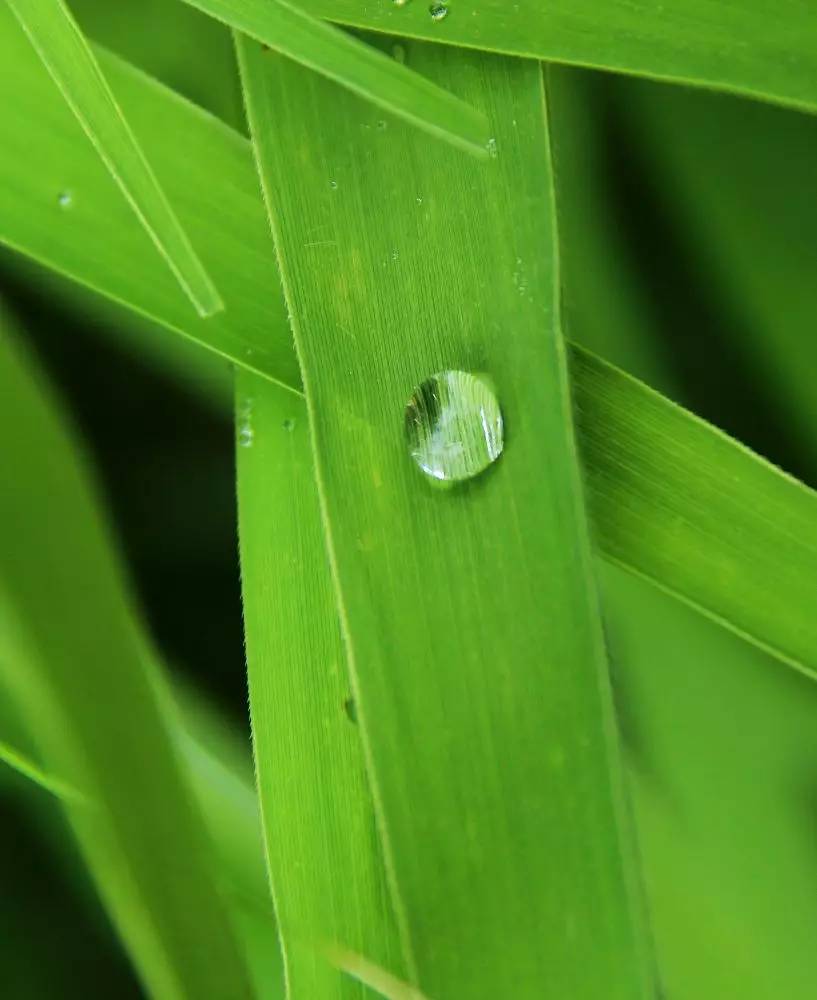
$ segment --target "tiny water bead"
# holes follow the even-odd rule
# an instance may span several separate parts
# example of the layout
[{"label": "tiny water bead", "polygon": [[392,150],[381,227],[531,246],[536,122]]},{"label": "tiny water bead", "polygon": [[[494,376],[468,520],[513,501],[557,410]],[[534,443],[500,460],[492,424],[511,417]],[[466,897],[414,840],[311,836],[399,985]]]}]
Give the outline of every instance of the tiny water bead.
[{"label": "tiny water bead", "polygon": [[66,190],[59,193],[57,200],[59,207],[65,209],[70,208],[73,202],[73,194],[69,191]]},{"label": "tiny water bead", "polygon": [[453,483],[470,479],[483,471],[501,455],[504,446],[503,421],[500,406],[490,381],[484,376],[457,370],[449,370],[432,375],[415,389],[405,409],[405,434],[410,455],[424,473],[437,481]]},{"label": "tiny water bead", "polygon": [[444,3],[432,3],[429,9],[429,13],[433,22],[437,22],[441,21],[447,17],[449,12],[448,6]]},{"label": "tiny water bead", "polygon": [[243,398],[238,410],[237,431],[238,445],[247,449],[252,446],[254,438],[254,432],[252,422],[254,401],[252,397]]}]

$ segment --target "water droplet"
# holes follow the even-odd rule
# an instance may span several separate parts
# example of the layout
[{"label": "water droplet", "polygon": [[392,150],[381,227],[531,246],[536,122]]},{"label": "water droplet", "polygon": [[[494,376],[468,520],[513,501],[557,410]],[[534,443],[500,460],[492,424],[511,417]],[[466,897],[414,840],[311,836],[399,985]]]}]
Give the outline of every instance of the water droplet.
[{"label": "water droplet", "polygon": [[338,184],[336,180],[335,181],[334,179],[329,181],[329,185],[330,189],[335,190],[338,188]]},{"label": "water droplet", "polygon": [[377,120],[376,126],[379,131],[385,131],[387,127],[387,122],[384,120]]},{"label": "water droplet", "polygon": [[247,397],[242,402],[238,411],[238,442],[241,447],[251,447],[254,437],[254,431],[252,425],[253,401],[253,397]]},{"label": "water droplet", "polygon": [[402,7],[406,6],[409,1],[410,0],[393,0],[393,2],[394,6],[398,7]]},{"label": "water droplet", "polygon": [[60,207],[64,209],[70,208],[73,203],[73,194],[69,191],[63,191],[59,193],[57,200]]},{"label": "water droplet", "polygon": [[293,418],[288,418],[283,421],[283,427],[286,431],[291,432],[294,430],[297,421]]},{"label": "water droplet", "polygon": [[429,12],[432,20],[436,22],[442,21],[444,19],[448,16],[449,10],[448,6],[444,3],[432,3],[429,8]]},{"label": "water droplet", "polygon": [[407,405],[405,413],[405,433],[410,454],[422,471],[435,480],[451,482],[466,480],[483,471],[501,455],[504,443],[502,414],[494,391],[487,377],[462,371],[450,370],[433,375],[416,388]]},{"label": "water droplet", "polygon": [[397,43],[392,46],[392,55],[395,61],[403,65],[406,61],[406,48],[401,44]]},{"label": "water droplet", "polygon": [[486,144],[486,148],[490,157],[493,158],[497,158],[498,154],[497,144],[495,138],[490,138]]},{"label": "water droplet", "polygon": [[394,248],[391,253],[391,259],[396,262],[399,258],[399,252],[397,248]]},{"label": "water droplet", "polygon": [[422,205],[423,201],[422,197],[418,196],[417,196],[415,200],[417,205]]}]

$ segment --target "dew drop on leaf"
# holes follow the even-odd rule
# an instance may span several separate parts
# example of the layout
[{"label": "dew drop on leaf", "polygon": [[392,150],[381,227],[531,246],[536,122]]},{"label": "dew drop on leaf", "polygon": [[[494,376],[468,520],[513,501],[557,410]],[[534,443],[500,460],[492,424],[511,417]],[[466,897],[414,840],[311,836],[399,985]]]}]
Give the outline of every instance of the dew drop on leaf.
[{"label": "dew drop on leaf", "polygon": [[70,191],[63,191],[59,193],[57,200],[60,207],[66,209],[71,207],[73,202],[73,197]]},{"label": "dew drop on leaf", "polygon": [[449,12],[449,9],[447,5],[443,3],[432,3],[429,8],[429,12],[432,20],[436,22],[441,21],[447,17]]},{"label": "dew drop on leaf", "polygon": [[424,473],[435,480],[452,483],[472,478],[490,466],[502,453],[504,443],[502,414],[496,395],[488,379],[484,376],[456,370],[449,370],[432,375],[416,388],[407,405],[405,413],[405,434],[410,455]]}]

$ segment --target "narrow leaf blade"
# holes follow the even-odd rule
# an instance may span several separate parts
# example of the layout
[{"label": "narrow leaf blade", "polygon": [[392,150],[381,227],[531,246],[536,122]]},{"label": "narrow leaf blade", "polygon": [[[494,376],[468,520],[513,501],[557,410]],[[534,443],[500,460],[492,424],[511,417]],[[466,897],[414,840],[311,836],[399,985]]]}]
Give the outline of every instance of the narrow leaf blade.
[{"label": "narrow leaf blade", "polygon": [[395,5],[391,2],[362,4],[357,0],[300,0],[311,14],[353,26],[472,48],[608,70],[724,90],[784,104],[812,112],[817,111],[817,19],[810,4],[795,0],[742,0],[738,3],[724,3],[719,0],[629,0],[521,0],[510,5],[506,0],[456,0],[443,20],[432,20],[426,3]]},{"label": "narrow leaf blade", "polygon": [[63,0],[9,0],[10,5],[46,67],[119,187],[184,291],[201,316],[210,316],[224,308],[219,294],[195,252],[120,109],[93,53]]},{"label": "narrow leaf blade", "polygon": [[405,974],[376,831],[376,823],[335,606],[308,438],[308,420],[304,400],[251,373],[237,373],[237,455],[242,584],[254,752],[263,814],[268,861],[291,996],[364,1000],[362,987],[335,968],[326,953],[328,947],[352,948],[386,967]]},{"label": "narrow leaf blade", "polygon": [[588,479],[588,494],[597,541],[606,555],[644,575],[796,667],[817,676],[817,624],[811,611],[817,598],[817,494],[681,408],[585,352],[574,350],[572,365],[576,387],[576,411]]},{"label": "narrow leaf blade", "polygon": [[486,117],[473,107],[406,66],[336,27],[315,18],[284,0],[185,0],[190,4],[301,64],[318,72],[378,106],[435,135],[480,157],[487,157],[488,127]]},{"label": "narrow leaf blade", "polygon": [[[286,385],[298,386],[299,374],[286,324],[272,246],[247,141],[140,72],[100,49],[94,51],[119,102],[211,273],[215,274],[228,309],[206,320],[199,318],[180,294],[175,281],[55,87],[7,6],[0,4],[0,147],[0,241],[232,359],[239,356],[250,368],[272,373]],[[60,192],[71,193],[71,206],[62,209],[57,202]]]}]

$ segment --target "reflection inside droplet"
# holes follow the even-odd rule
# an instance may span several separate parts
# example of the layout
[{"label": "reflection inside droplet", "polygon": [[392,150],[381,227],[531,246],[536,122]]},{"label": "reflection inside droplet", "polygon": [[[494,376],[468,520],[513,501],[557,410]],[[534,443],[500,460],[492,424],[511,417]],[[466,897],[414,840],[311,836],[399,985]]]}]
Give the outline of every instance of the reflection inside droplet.
[{"label": "reflection inside droplet", "polygon": [[411,457],[426,475],[440,482],[458,482],[475,476],[492,464],[501,454],[504,446],[503,421],[500,406],[488,377],[457,370],[451,370],[432,375],[416,388],[407,405],[405,413],[405,434]]}]

